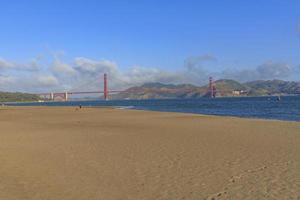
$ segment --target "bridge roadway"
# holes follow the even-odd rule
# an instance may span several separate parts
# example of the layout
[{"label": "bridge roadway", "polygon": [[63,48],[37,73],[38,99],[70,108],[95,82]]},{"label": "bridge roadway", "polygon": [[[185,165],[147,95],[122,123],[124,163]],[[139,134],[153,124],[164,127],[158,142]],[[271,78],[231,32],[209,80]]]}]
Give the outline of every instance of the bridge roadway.
[{"label": "bridge roadway", "polygon": [[122,90],[111,90],[107,91],[77,91],[71,92],[73,91],[67,92],[57,92],[41,93],[37,93],[36,95],[45,97],[45,98],[49,97],[50,100],[53,100],[58,97],[62,98],[65,101],[67,101],[70,94],[71,95],[90,94],[104,94],[106,101],[108,98],[108,94],[114,93],[123,92]]}]

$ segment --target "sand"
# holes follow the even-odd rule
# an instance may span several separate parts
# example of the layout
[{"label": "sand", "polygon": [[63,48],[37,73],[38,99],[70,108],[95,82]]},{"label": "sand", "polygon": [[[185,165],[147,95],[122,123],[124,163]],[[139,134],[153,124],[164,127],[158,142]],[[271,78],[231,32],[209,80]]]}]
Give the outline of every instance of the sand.
[{"label": "sand", "polygon": [[121,200],[134,199],[138,200],[221,199],[300,199],[300,123],[208,116],[173,113],[166,113],[115,109],[107,108],[85,108],[78,110],[74,108],[60,107],[47,108],[43,107],[24,107],[14,108],[2,107],[0,113],[0,200],[11,200]]}]

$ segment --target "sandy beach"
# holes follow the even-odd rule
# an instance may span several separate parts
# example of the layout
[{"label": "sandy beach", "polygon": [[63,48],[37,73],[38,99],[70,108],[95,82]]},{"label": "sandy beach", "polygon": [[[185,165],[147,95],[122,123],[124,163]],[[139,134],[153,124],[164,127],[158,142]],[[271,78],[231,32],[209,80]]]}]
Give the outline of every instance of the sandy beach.
[{"label": "sandy beach", "polygon": [[168,113],[114,109],[110,108],[84,108],[80,110],[72,107],[2,107],[0,113],[0,199],[7,200],[119,200],[131,200],[226,199],[300,199],[300,122],[290,122],[195,115],[190,114]]}]

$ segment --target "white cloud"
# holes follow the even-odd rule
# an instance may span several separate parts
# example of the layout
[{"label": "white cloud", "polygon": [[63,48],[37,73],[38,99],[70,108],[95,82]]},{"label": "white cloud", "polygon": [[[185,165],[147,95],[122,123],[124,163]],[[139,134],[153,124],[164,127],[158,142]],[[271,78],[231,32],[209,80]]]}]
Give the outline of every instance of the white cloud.
[{"label": "white cloud", "polygon": [[12,64],[11,62],[6,60],[2,58],[0,58],[0,69],[10,69],[14,67],[15,66],[13,62]]},{"label": "white cloud", "polygon": [[35,71],[39,70],[39,62],[40,58],[38,57],[33,59],[29,62],[25,63],[18,63],[6,60],[2,58],[0,58],[0,69],[3,70],[22,70],[20,71],[26,70],[31,71]]},{"label": "white cloud", "polygon": [[46,87],[51,87],[59,85],[59,80],[58,82],[57,78],[52,75],[39,75],[35,77],[36,83],[37,86]]},{"label": "white cloud", "polygon": [[74,63],[75,64],[74,68],[80,72],[83,73],[107,73],[114,74],[116,73],[118,69],[117,64],[111,61],[107,60],[102,60],[98,61],[82,57],[77,57],[79,58],[75,58]]},{"label": "white cloud", "polygon": [[71,66],[70,65],[63,62],[57,58],[56,58],[53,63],[52,66],[52,70],[55,74],[60,75],[66,75],[71,76],[76,74],[76,70]]},{"label": "white cloud", "polygon": [[289,76],[292,71],[292,67],[288,64],[284,63],[275,63],[271,61],[269,61],[257,67],[257,69],[256,69],[259,74],[260,78],[263,79],[281,78],[285,78]]},{"label": "white cloud", "polygon": [[286,63],[281,63],[270,61],[269,61],[260,65],[254,69],[236,70],[228,70],[228,69],[222,72],[220,76],[226,78],[228,78],[238,80],[243,82],[255,80],[279,79],[286,78],[287,78],[293,73],[294,69],[293,67]]},{"label": "white cloud", "polygon": [[11,75],[1,75],[0,78],[0,90],[3,91],[9,91],[13,92],[17,91],[22,92],[41,92],[56,89],[58,89],[59,83],[59,82],[56,77],[52,76],[54,75],[48,75],[35,73],[33,74],[29,74],[21,76]]},{"label": "white cloud", "polygon": [[15,78],[11,76],[4,76],[0,75],[0,86],[11,84],[15,81]]},{"label": "white cloud", "polygon": [[152,82],[173,83],[179,81],[178,79],[182,79],[178,76],[178,73],[174,72],[167,71],[156,68],[149,68],[136,66],[132,68],[126,73],[123,76],[124,81],[129,85],[137,85],[142,84],[146,82]]},{"label": "white cloud", "polygon": [[188,69],[189,70],[197,71],[197,70],[201,69],[204,62],[218,61],[217,60],[217,58],[213,55],[209,54],[205,54],[205,55],[196,56],[192,56],[186,59],[184,65],[184,67]]}]

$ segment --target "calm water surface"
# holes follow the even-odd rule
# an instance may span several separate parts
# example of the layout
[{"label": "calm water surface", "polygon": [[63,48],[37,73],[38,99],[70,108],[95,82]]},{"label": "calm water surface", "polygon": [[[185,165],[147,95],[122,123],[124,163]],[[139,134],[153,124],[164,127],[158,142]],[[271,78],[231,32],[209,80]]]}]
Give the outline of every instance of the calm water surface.
[{"label": "calm water surface", "polygon": [[281,101],[277,101],[275,97],[265,97],[223,98],[209,99],[205,98],[197,99],[183,99],[161,100],[113,100],[105,101],[101,100],[97,101],[80,101],[58,102],[27,103],[10,103],[7,105],[24,106],[77,106],[81,104],[83,106],[109,106],[134,109],[144,110],[163,111],[174,112],[193,113],[228,116],[232,116],[252,118],[275,119],[281,120],[300,121],[300,96],[287,96],[281,98]]}]

